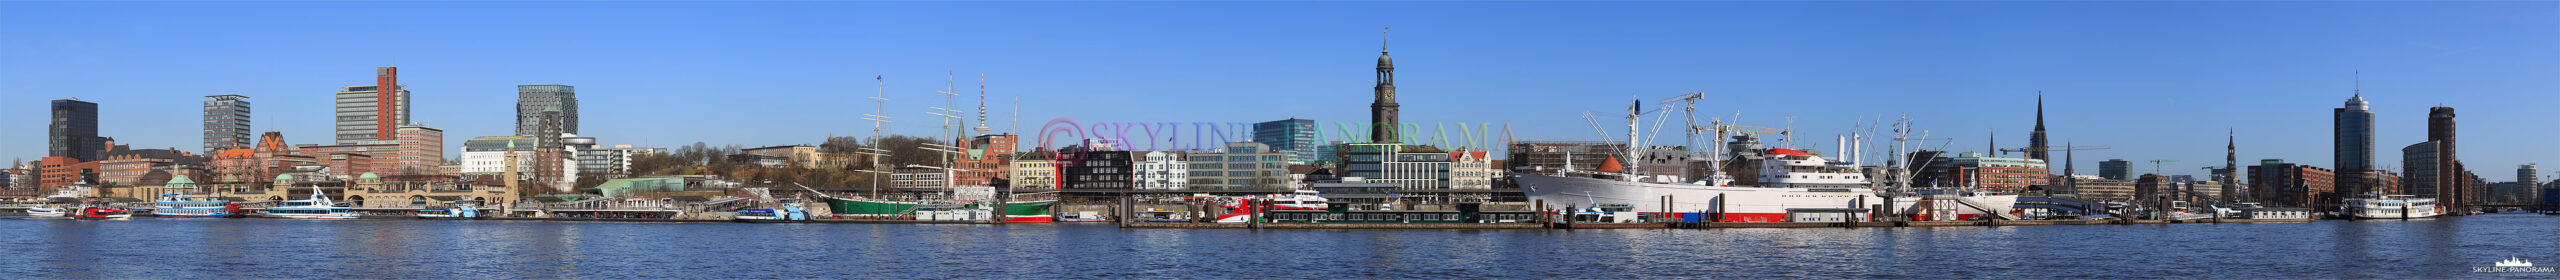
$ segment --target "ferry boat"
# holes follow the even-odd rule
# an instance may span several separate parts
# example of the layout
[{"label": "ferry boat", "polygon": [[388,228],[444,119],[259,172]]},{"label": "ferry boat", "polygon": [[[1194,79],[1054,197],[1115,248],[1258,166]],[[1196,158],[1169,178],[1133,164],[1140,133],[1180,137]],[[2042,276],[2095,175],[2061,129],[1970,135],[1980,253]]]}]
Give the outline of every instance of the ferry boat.
[{"label": "ferry boat", "polygon": [[129,210],[112,208],[100,206],[86,206],[78,209],[69,214],[70,218],[76,220],[126,220],[132,218],[132,212]]},{"label": "ferry boat", "polygon": [[746,209],[738,210],[738,215],[733,217],[733,221],[755,223],[797,223],[811,221],[810,213],[798,205],[785,205],[781,208],[759,209]]},{"label": "ferry boat", "polygon": [[155,203],[151,215],[155,217],[196,218],[238,218],[244,216],[247,212],[242,206],[219,197],[207,195],[163,194]]},{"label": "ferry boat", "polygon": [[2347,199],[2342,206],[2341,212],[2351,219],[2406,219],[2429,218],[2442,215],[2444,211],[2434,198],[2420,198],[2409,195],[2383,195],[2385,196]]},{"label": "ferry boat", "polygon": [[359,213],[353,212],[350,207],[337,205],[315,185],[310,199],[281,201],[278,206],[263,210],[264,215],[270,217],[301,219],[354,219],[360,217]]},{"label": "ferry boat", "polygon": [[1321,197],[1317,191],[1311,190],[1297,190],[1292,193],[1287,195],[1279,195],[1271,200],[1273,210],[1326,210],[1328,207],[1328,199]]},{"label": "ferry boat", "polygon": [[484,217],[478,208],[467,205],[463,205],[458,203],[448,208],[438,208],[422,209],[415,215],[422,219],[466,220],[479,219]]}]

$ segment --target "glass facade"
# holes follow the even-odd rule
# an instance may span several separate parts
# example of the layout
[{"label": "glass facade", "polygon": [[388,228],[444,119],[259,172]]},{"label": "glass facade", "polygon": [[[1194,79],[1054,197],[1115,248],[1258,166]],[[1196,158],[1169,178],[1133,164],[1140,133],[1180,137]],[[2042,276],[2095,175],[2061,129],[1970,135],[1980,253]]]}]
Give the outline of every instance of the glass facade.
[{"label": "glass facade", "polygon": [[73,158],[79,161],[94,161],[99,159],[98,154],[105,148],[103,139],[97,136],[98,104],[79,100],[64,99],[52,101],[48,140],[49,144],[48,156]]},{"label": "glass facade", "polygon": [[2363,179],[2365,171],[2372,168],[2373,154],[2373,114],[2369,110],[2369,105],[2363,101],[2360,96],[2348,100],[2345,107],[2334,109],[2334,163],[2337,184],[2340,189],[2353,193],[2366,191],[2367,184]]},{"label": "glass facade", "polygon": [[561,112],[561,129],[563,133],[579,134],[579,124],[578,104],[573,87],[564,85],[519,85],[516,135],[530,136],[536,134],[540,113],[547,109],[555,109]]},{"label": "glass facade", "polygon": [[212,100],[204,101],[203,110],[203,148],[205,154],[212,154],[224,149],[250,148],[251,142],[251,118],[250,103],[244,100],[247,96],[235,95],[206,96]]},{"label": "glass facade", "polygon": [[1284,120],[1259,123],[1253,125],[1253,142],[1261,143],[1273,149],[1294,152],[1294,156],[1286,160],[1291,164],[1307,164],[1316,160],[1315,155],[1319,155],[1315,136],[1316,124],[1312,120],[1292,118]]},{"label": "glass facade", "polygon": [[[377,105],[376,86],[350,86],[335,94],[335,112],[333,120],[336,143],[341,145],[362,143],[361,141],[379,140],[380,132],[376,122],[378,109]],[[392,107],[393,124],[409,124],[410,92],[401,87],[396,89]]]},{"label": "glass facade", "polygon": [[1294,152],[1283,149],[1271,148],[1261,142],[1233,142],[1226,145],[1223,153],[1196,153],[1190,156],[1190,187],[1196,189],[1221,189],[1230,190],[1253,189],[1273,189],[1293,187],[1290,181],[1285,159],[1293,158]]}]

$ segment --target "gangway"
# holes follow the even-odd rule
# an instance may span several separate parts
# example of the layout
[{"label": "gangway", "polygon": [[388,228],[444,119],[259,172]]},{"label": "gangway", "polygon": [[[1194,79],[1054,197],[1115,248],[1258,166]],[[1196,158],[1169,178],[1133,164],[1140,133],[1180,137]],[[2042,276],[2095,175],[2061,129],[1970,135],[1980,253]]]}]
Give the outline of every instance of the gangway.
[{"label": "gangway", "polygon": [[1987,213],[2004,220],[2021,220],[2022,218],[2011,214],[2005,209],[1995,209],[1983,206],[1985,203],[1978,202],[1970,198],[1960,196],[1956,196],[1954,200],[1960,204],[1982,212]]}]

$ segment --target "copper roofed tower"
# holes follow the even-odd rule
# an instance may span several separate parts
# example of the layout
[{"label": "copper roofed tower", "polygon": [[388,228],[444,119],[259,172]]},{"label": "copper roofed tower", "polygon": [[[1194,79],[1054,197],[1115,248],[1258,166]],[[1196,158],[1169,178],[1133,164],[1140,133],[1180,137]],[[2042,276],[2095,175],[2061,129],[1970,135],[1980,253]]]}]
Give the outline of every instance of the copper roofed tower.
[{"label": "copper roofed tower", "polygon": [[1393,83],[1393,67],[1384,42],[1382,30],[1382,40],[1381,55],[1378,59],[1376,74],[1377,83],[1374,89],[1375,100],[1372,105],[1372,120],[1371,143],[1400,143],[1398,130],[1400,126],[1398,122],[1398,105],[1395,100],[1395,87]]}]

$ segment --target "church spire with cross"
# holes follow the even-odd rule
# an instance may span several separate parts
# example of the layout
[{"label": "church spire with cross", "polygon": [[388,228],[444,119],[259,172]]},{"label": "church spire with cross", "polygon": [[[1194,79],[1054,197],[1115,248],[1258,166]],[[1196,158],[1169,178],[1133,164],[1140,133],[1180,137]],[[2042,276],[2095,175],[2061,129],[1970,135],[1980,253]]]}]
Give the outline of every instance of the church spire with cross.
[{"label": "church spire with cross", "polygon": [[1376,71],[1377,85],[1373,88],[1375,97],[1372,107],[1372,122],[1371,143],[1400,143],[1398,130],[1401,126],[1398,122],[1398,110],[1400,106],[1396,103],[1392,61],[1388,54],[1382,28],[1382,36],[1381,55],[1378,59]]}]

